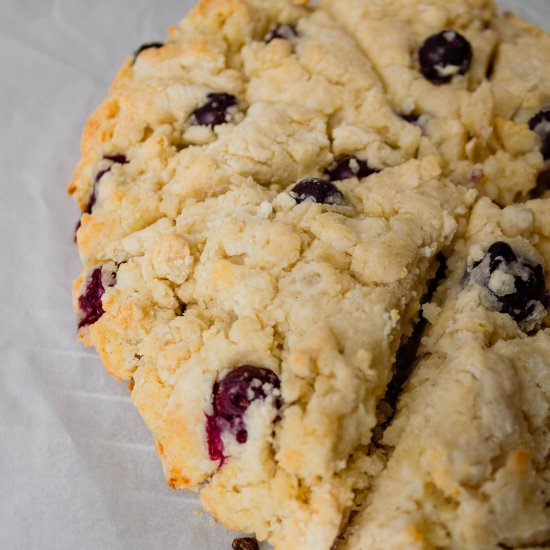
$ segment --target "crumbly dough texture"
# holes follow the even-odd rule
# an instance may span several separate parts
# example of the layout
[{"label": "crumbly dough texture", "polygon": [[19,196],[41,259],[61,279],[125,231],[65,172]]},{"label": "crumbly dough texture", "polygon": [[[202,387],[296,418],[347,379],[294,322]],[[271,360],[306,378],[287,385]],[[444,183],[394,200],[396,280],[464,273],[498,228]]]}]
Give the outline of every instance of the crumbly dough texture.
[{"label": "crumbly dough texture", "polygon": [[479,251],[496,241],[506,241],[523,254],[547,265],[550,261],[549,200],[541,200],[515,206],[514,218],[526,220],[524,224],[511,223],[507,209],[502,210],[484,198],[474,208],[465,238],[458,240],[449,267],[449,276],[432,302],[423,307],[430,324],[419,351],[419,360],[402,396],[394,422],[383,436],[391,455],[384,471],[377,479],[363,511],[354,522],[341,549],[456,549],[541,548],[550,545],[550,478],[548,464],[550,449],[550,332],[545,321],[540,331],[526,335],[509,315],[488,311],[483,305],[483,289],[471,279],[466,282],[464,274],[479,257]]},{"label": "crumbly dough texture", "polygon": [[[492,0],[422,0],[326,0],[323,4],[338,22],[352,34],[368,56],[383,82],[394,107],[402,113],[420,115],[418,123],[423,130],[418,156],[435,154],[440,158],[445,174],[458,184],[475,187],[480,193],[503,205],[524,199],[533,187],[542,165],[535,136],[528,129],[526,122],[550,100],[550,82],[545,68],[550,62],[550,37],[540,29],[519,20],[510,14],[498,17]],[[463,34],[471,43],[474,53],[471,70],[444,86],[437,86],[425,79],[419,71],[415,53],[425,38],[446,28],[452,28]]]},{"label": "crumbly dough texture", "polygon": [[[292,0],[202,0],[179,26],[172,27],[164,47],[146,49],[122,66],[105,101],[90,118],[83,133],[82,156],[69,188],[83,212],[76,239],[84,268],[72,287],[77,316],[93,271],[101,268],[104,285],[99,320],[78,330],[82,343],[95,347],[110,374],[131,384],[132,398],[153,435],[169,486],[200,491],[202,502],[225,526],[269,540],[277,550],[330,550],[339,536],[346,548],[490,548],[548,541],[548,450],[550,333],[525,334],[510,316],[482,307],[479,287],[463,287],[464,261],[502,235],[545,265],[550,261],[550,225],[544,200],[523,203],[543,166],[539,137],[528,128],[528,120],[550,100],[550,82],[541,67],[550,65],[550,38],[511,16],[498,17],[487,0],[328,0],[316,8]],[[208,456],[207,416],[212,414],[215,382],[239,365],[255,365],[275,371],[281,382],[282,408],[269,399],[253,401],[245,415],[248,438],[245,445],[224,434],[226,460],[221,464]],[[397,349],[411,335],[440,252],[451,255],[449,279],[424,311],[431,324],[421,349],[422,358],[400,401],[398,414],[380,444],[371,437],[379,419],[376,412],[392,376]],[[426,37],[445,28],[455,28],[469,38],[475,53],[471,71],[442,87],[430,83],[419,73],[414,53]],[[304,177],[321,177],[334,160],[353,154],[376,172],[335,182],[346,204],[298,203],[288,192]],[[237,99],[222,125],[198,126],[191,117],[212,92],[233,94]],[[294,26],[298,36],[266,42],[264,36],[280,23]],[[364,501],[348,532],[345,527]],[[413,125],[402,115],[420,116]]]}]

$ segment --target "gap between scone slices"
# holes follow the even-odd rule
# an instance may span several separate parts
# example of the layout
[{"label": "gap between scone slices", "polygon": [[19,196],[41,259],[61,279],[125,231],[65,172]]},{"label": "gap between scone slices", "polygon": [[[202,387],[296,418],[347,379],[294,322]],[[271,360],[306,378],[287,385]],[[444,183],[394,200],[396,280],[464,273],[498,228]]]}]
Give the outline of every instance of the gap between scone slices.
[{"label": "gap between scone slices", "polygon": [[390,451],[388,464],[375,483],[363,509],[338,548],[345,549],[432,549],[547,548],[550,543],[550,480],[548,473],[550,406],[550,334],[547,310],[548,267],[550,259],[550,200],[538,200],[501,209],[484,198],[474,208],[465,238],[458,241],[449,263],[449,276],[432,303],[424,305],[424,314],[432,325],[424,337],[414,374],[405,386],[396,417],[382,439]]},{"label": "gap between scone slices", "polygon": [[[491,182],[469,176],[479,168],[468,152],[476,144],[461,138],[450,143],[435,141],[394,96],[373,54],[375,70],[353,39],[326,12],[285,1],[203,0],[179,26],[171,29],[167,43],[146,44],[121,68],[108,98],[89,120],[83,135],[83,155],[70,187],[84,211],[76,236],[84,270],[73,287],[81,341],[95,346],[110,373],[129,381],[133,399],[154,436],[169,485],[200,490],[203,502],[226,526],[268,538],[278,550],[330,548],[358,502],[384,466],[384,450],[372,445],[372,433],[399,345],[410,336],[429,280],[436,274],[435,256],[463,231],[476,188],[506,203],[534,186],[535,172],[541,168],[545,139],[544,117],[536,119],[545,102],[529,105],[521,119],[512,123],[528,143]],[[485,102],[490,85],[477,76],[459,101],[470,120],[481,120],[482,147],[496,135],[494,112]],[[472,56],[456,34],[442,37],[454,45],[463,60],[436,85],[428,82],[429,71],[414,70],[431,86],[447,87],[453,99],[461,78],[488,56],[483,41],[473,41]],[[485,21],[493,13],[488,3],[471,2],[459,6],[483,5],[473,17]],[[454,125],[462,137],[472,129],[462,119]],[[486,159],[500,155],[500,145],[487,145]],[[514,174],[528,166],[527,178],[520,184]],[[433,10],[445,10],[446,3],[433,1]]]}]

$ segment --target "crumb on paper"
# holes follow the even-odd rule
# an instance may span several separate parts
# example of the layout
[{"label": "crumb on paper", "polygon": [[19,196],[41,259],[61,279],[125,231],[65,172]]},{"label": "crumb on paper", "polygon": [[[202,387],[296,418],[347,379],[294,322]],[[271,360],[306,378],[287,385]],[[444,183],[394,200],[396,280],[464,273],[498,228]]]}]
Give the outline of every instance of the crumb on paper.
[{"label": "crumb on paper", "polygon": [[232,545],[233,550],[259,550],[258,541],[253,537],[245,537],[241,538],[237,538],[233,540]]}]

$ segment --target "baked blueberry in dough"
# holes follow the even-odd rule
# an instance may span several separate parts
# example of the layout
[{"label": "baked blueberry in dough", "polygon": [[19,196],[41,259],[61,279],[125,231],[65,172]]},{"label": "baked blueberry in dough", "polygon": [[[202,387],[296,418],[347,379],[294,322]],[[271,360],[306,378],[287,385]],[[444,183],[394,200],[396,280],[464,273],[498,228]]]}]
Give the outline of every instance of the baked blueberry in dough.
[{"label": "baked blueberry in dough", "polygon": [[463,75],[469,70],[472,59],[472,47],[466,38],[457,31],[450,29],[446,29],[427,38],[423,43],[418,52],[418,57],[422,74],[430,81],[436,83],[445,83],[450,82],[455,75]]},{"label": "baked blueberry in dough", "polygon": [[243,365],[234,369],[214,384],[212,398],[213,415],[207,415],[207,442],[211,460],[220,460],[222,465],[226,458],[223,454],[223,442],[221,435],[223,431],[228,431],[234,435],[237,442],[241,444],[246,443],[248,436],[244,416],[252,402],[258,400],[266,400],[267,394],[272,393],[274,407],[280,409],[282,404],[280,396],[280,380],[274,372],[264,368],[248,365]]},{"label": "baked blueberry in dough", "polygon": [[98,321],[104,313],[102,305],[102,298],[106,287],[113,287],[116,283],[116,272],[100,266],[92,270],[87,279],[84,292],[78,298],[78,309],[79,317],[78,328],[80,329],[88,326]]},{"label": "baked blueberry in dough", "polygon": [[498,311],[508,314],[519,323],[545,314],[545,304],[546,289],[544,273],[542,265],[538,263],[534,265],[528,260],[515,252],[509,244],[503,241],[497,241],[489,247],[483,259],[477,262],[472,270],[472,277],[487,289],[493,307]]},{"label": "baked blueberry in dough", "polygon": [[369,167],[366,161],[360,159],[354,156],[346,155],[346,156],[335,159],[334,163],[325,170],[325,173],[331,181],[338,181],[353,178],[364,178],[378,171],[378,170]]},{"label": "baked blueberry in dough", "polygon": [[135,62],[140,54],[144,51],[150,49],[158,49],[163,47],[165,43],[159,42],[149,42],[151,43],[146,43],[142,45],[134,52],[134,56],[133,61]]},{"label": "baked blueberry in dough", "polygon": [[541,140],[541,151],[545,160],[550,159],[550,110],[542,110],[532,117],[529,121],[529,125],[530,129],[537,133]]},{"label": "baked blueberry in dough", "polygon": [[266,43],[268,43],[275,39],[291,40],[298,36],[296,29],[291,25],[286,24],[282,24],[277,26],[267,34],[264,39]]},{"label": "baked blueberry in dough", "polygon": [[191,124],[203,126],[215,126],[229,122],[229,108],[236,106],[238,102],[236,97],[227,93],[208,93],[206,102],[192,113],[191,118]]},{"label": "baked blueberry in dough", "polygon": [[325,179],[315,178],[305,178],[295,185],[289,192],[290,196],[295,199],[298,204],[304,201],[310,201],[318,203],[341,205],[345,204],[345,200],[339,189],[333,184]]}]

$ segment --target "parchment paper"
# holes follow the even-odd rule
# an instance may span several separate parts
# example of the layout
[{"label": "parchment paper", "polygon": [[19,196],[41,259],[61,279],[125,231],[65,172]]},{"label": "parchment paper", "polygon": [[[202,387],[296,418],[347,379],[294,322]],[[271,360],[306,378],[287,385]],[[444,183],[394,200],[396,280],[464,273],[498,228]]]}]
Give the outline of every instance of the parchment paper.
[{"label": "parchment paper", "polygon": [[[0,0],[0,335],[0,550],[97,550],[230,550],[233,535],[210,523],[210,516],[202,514],[196,496],[165,487],[151,438],[131,402],[125,384],[115,382],[105,372],[93,351],[83,349],[76,341],[69,285],[79,271],[79,262],[71,239],[79,211],[64,192],[79,154],[80,133],[86,118],[103,98],[120,62],[141,43],[165,38],[167,26],[182,18],[193,2],[175,0]],[[519,12],[524,17],[550,28],[550,0],[510,0],[500,3]]]}]

